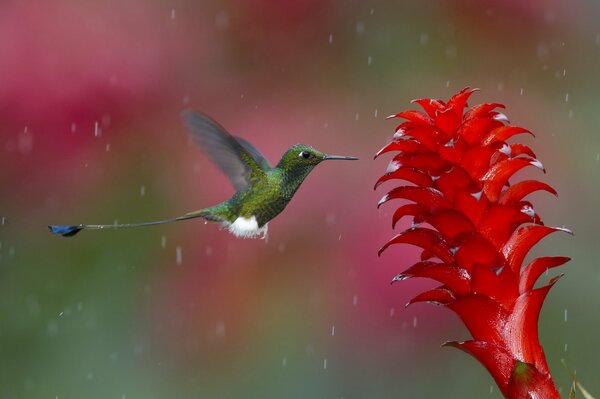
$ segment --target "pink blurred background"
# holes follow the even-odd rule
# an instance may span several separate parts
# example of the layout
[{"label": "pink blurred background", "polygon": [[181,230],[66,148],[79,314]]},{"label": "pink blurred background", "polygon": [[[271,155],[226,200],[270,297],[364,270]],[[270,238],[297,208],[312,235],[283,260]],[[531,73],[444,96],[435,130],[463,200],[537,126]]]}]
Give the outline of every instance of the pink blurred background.
[{"label": "pink blurred background", "polygon": [[[596,237],[600,141],[595,131],[600,122],[597,68],[600,62],[599,6],[593,1],[476,2],[296,1],[182,1],[5,2],[0,5],[0,215],[0,307],[0,397],[236,398],[241,397],[501,397],[482,367],[462,353],[438,347],[446,340],[468,338],[465,330],[449,311],[424,304],[405,309],[403,304],[429,281],[388,285],[392,277],[414,261],[417,251],[399,246],[377,259],[377,249],[395,233],[389,228],[393,207],[375,208],[384,190],[373,192],[373,184],[386,167],[386,159],[372,161],[372,155],[390,139],[395,125],[383,117],[409,107],[413,97],[447,97],[467,85],[482,88],[471,102],[497,101],[506,104],[510,120],[537,133],[532,145],[549,172],[543,179],[558,188],[560,200],[541,195],[533,199],[547,224],[573,227],[576,238],[551,238],[535,251],[574,257],[565,277],[555,288],[541,317],[541,337],[557,382],[566,389],[569,380],[559,361],[564,357],[589,389],[600,393],[600,383],[594,377],[599,364],[595,343],[600,323],[590,306],[600,301]],[[274,165],[288,146],[302,141],[330,153],[359,156],[360,162],[322,164],[309,177],[287,209],[271,223],[269,241],[237,239],[216,227],[195,221],[147,229],[88,233],[67,241],[47,234],[46,224],[143,221],[174,216],[222,201],[234,192],[228,181],[191,142],[179,118],[181,110],[190,107],[210,114],[232,132],[253,142]]]}]

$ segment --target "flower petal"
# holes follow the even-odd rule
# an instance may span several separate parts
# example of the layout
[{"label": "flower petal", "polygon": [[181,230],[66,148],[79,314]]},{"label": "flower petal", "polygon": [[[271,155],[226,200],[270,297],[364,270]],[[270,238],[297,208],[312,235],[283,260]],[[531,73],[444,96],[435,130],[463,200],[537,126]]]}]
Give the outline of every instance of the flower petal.
[{"label": "flower petal", "polygon": [[446,288],[442,287],[438,287],[438,288],[426,291],[416,296],[409,301],[405,306],[406,307],[418,302],[426,302],[434,304],[443,305],[447,305],[452,302],[455,298],[454,294]]},{"label": "flower petal", "polygon": [[569,230],[564,228],[550,227],[539,225],[528,225],[520,228],[512,234],[510,238],[503,248],[502,251],[511,269],[515,275],[519,275],[522,264],[525,257],[531,248],[544,237],[554,232],[561,231],[572,234]]},{"label": "flower petal", "polygon": [[522,293],[532,290],[537,280],[541,275],[543,273],[549,269],[562,265],[572,259],[565,257],[540,257],[534,259],[525,267],[522,269],[521,276],[519,283],[519,292]]},{"label": "flower petal", "polygon": [[383,246],[379,251],[379,255],[391,245],[403,243],[415,245],[429,251],[445,263],[451,263],[453,260],[453,256],[447,244],[441,235],[436,231],[424,228],[410,228],[399,234],[394,237]]},{"label": "flower petal", "polygon": [[557,195],[557,193],[552,187],[545,183],[540,182],[535,180],[526,180],[517,183],[513,185],[503,192],[500,196],[499,203],[503,205],[513,205],[525,197],[529,194],[536,191],[543,190],[549,192],[554,195]]},{"label": "flower petal", "polygon": [[514,368],[516,361],[506,349],[502,347],[489,342],[481,341],[466,341],[462,342],[448,342],[443,345],[460,349],[476,358],[490,373],[503,394],[506,394],[510,377]]},{"label": "flower petal", "polygon": [[450,290],[458,295],[466,295],[469,291],[470,275],[466,270],[459,268],[454,265],[450,264],[427,261],[422,261],[415,264],[397,276],[400,279],[415,277],[428,278],[435,280],[441,283]]}]

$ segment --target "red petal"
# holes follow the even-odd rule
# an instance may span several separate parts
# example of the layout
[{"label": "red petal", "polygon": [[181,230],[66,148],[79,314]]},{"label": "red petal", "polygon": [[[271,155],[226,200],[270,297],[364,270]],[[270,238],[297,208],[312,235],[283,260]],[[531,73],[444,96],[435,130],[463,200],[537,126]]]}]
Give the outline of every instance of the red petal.
[{"label": "red petal", "polygon": [[543,190],[547,191],[557,196],[557,193],[552,187],[547,184],[534,180],[526,180],[517,183],[513,185],[501,194],[499,202],[500,204],[509,205],[513,205],[517,202],[521,200],[529,194],[536,191]]},{"label": "red petal", "polygon": [[454,208],[469,218],[474,225],[478,225],[489,204],[488,199],[480,193],[471,193],[463,191],[456,191],[454,198]]},{"label": "red petal", "polygon": [[464,154],[460,164],[473,180],[478,181],[483,177],[490,168],[490,160],[493,154],[496,153],[496,149],[489,147],[471,147]]},{"label": "red petal", "polygon": [[454,136],[460,124],[462,115],[458,115],[450,108],[438,112],[435,118],[435,125],[439,128],[446,134],[450,137]]},{"label": "red petal", "polygon": [[433,119],[429,116],[420,111],[414,110],[410,110],[408,111],[404,111],[394,115],[387,117],[390,118],[403,118],[408,120],[412,122],[416,125],[433,125]]},{"label": "red petal", "polygon": [[479,234],[475,232],[471,232],[463,240],[455,254],[455,259],[457,264],[468,271],[471,271],[479,267],[498,267],[501,263],[498,252],[493,245]]},{"label": "red petal", "polygon": [[445,136],[438,130],[432,126],[419,126],[412,129],[406,131],[402,137],[411,138],[420,143],[428,149],[432,151],[436,151],[438,147],[438,142],[445,142],[449,140],[449,137]]},{"label": "red petal", "polygon": [[447,105],[449,108],[453,109],[454,113],[461,119],[468,99],[475,91],[478,91],[478,89],[470,89],[468,86],[450,98]]},{"label": "red petal", "polygon": [[521,169],[529,165],[537,165],[535,160],[520,158],[516,158],[514,159],[507,159],[494,164],[482,178],[484,182],[483,190],[487,198],[492,202],[496,202],[503,187],[508,181],[511,176]]},{"label": "red petal", "polygon": [[539,314],[545,298],[550,289],[556,281],[556,278],[546,286],[530,291],[524,293],[519,296],[510,312],[506,326],[506,333],[505,341],[511,353],[517,358],[533,364],[541,371],[548,373],[548,369],[541,344],[539,343],[538,334],[538,322]]},{"label": "red petal", "polygon": [[480,190],[461,166],[456,166],[446,173],[442,174],[435,182],[435,184],[440,191],[445,195],[449,202],[454,202],[455,192],[472,192]]},{"label": "red petal", "polygon": [[419,104],[426,112],[431,118],[435,117],[437,111],[443,110],[446,106],[441,101],[434,99],[418,99],[410,101]]},{"label": "red petal", "polygon": [[517,143],[512,143],[514,144],[510,144],[511,154],[512,157],[516,157],[520,155],[526,155],[532,158],[536,158],[536,154],[531,150],[531,148],[523,144]]},{"label": "red petal", "polygon": [[442,287],[426,291],[416,296],[408,302],[405,306],[407,307],[412,304],[419,302],[428,302],[434,304],[442,305],[446,305],[450,303],[455,300],[454,294],[449,290]]},{"label": "red petal", "polygon": [[393,189],[380,200],[378,207],[392,199],[404,199],[416,202],[416,203],[429,210],[432,210],[440,208],[449,208],[450,204],[446,200],[440,191],[434,188],[428,187],[402,186]]},{"label": "red petal", "polygon": [[484,214],[477,229],[480,233],[492,243],[498,250],[502,248],[518,226],[524,223],[532,222],[532,217],[522,212],[520,207],[515,206],[491,205]]},{"label": "red petal", "polygon": [[506,349],[488,342],[478,341],[467,341],[463,342],[448,342],[443,345],[460,349],[476,358],[490,373],[501,391],[505,396],[507,389],[509,380],[516,361]]},{"label": "red petal", "polygon": [[568,229],[560,228],[556,228],[539,225],[532,225],[522,227],[515,231],[503,248],[502,251],[509,264],[511,269],[515,275],[519,275],[523,260],[531,248],[544,237],[556,231],[561,231],[571,233]]},{"label": "red petal", "polygon": [[522,270],[519,285],[519,292],[522,293],[532,290],[537,280],[546,270],[562,265],[571,259],[567,257],[540,257],[533,260]]},{"label": "red petal", "polygon": [[519,294],[517,278],[508,267],[503,267],[499,273],[487,267],[477,267],[472,270],[471,291],[487,296],[500,304],[507,310],[511,308]]},{"label": "red petal", "polygon": [[451,168],[451,164],[434,153],[423,153],[421,154],[410,155],[400,154],[396,155],[393,160],[400,165],[421,170],[431,176],[438,176],[447,171]]},{"label": "red petal", "polygon": [[502,343],[504,340],[502,335],[508,315],[502,306],[487,296],[476,294],[471,294],[459,298],[447,306],[451,309],[459,316],[475,340],[480,341],[484,341],[496,344]]},{"label": "red petal", "polygon": [[416,204],[407,204],[400,207],[394,212],[392,219],[392,228],[396,228],[395,227],[397,223],[402,217],[407,216],[415,216],[423,211],[423,209],[420,205]]},{"label": "red petal", "polygon": [[379,178],[375,185],[375,189],[381,184],[386,181],[393,179],[400,179],[405,180],[414,184],[418,186],[425,186],[429,187],[433,185],[432,179],[430,177],[415,169],[406,167],[399,167],[398,169],[392,172],[386,174]]},{"label": "red petal", "polygon": [[423,261],[415,264],[403,272],[394,279],[397,280],[413,277],[429,278],[437,281],[441,283],[453,292],[459,295],[466,295],[469,291],[470,274],[465,270],[457,267],[451,264],[438,263],[427,261]]},{"label": "red petal", "polygon": [[480,118],[468,119],[465,115],[465,120],[459,129],[459,134],[468,144],[472,145],[476,145],[480,144],[481,140],[486,136],[488,132],[497,127],[502,125],[501,123],[491,118]]},{"label": "red petal", "polygon": [[476,118],[489,117],[490,112],[496,108],[505,108],[505,106],[501,104],[497,103],[485,103],[472,107],[465,115],[465,119],[472,119]]},{"label": "red petal", "polygon": [[555,386],[548,371],[541,373],[533,364],[517,361],[510,378],[505,396],[512,399],[534,399],[538,398],[551,399],[560,399],[560,395]]},{"label": "red petal", "polygon": [[490,145],[496,142],[503,142],[513,136],[518,134],[527,133],[533,135],[530,131],[521,127],[515,126],[500,126],[489,133],[484,139],[482,143],[484,145]]},{"label": "red petal", "polygon": [[397,244],[402,243],[415,245],[431,252],[442,261],[446,263],[451,263],[453,260],[453,256],[442,236],[437,232],[433,230],[424,228],[410,228],[399,234],[394,237],[383,246],[379,251],[379,255],[392,244]]},{"label": "red petal", "polygon": [[475,229],[473,225],[468,218],[467,218],[461,213],[453,209],[441,209],[434,212],[425,218],[425,221],[441,233],[449,242],[453,242],[456,237],[461,234],[472,231]]},{"label": "red petal", "polygon": [[392,151],[400,151],[408,154],[419,153],[427,151],[427,148],[421,144],[413,140],[395,140],[385,145],[382,149],[378,151],[374,158],[376,158],[382,154]]}]

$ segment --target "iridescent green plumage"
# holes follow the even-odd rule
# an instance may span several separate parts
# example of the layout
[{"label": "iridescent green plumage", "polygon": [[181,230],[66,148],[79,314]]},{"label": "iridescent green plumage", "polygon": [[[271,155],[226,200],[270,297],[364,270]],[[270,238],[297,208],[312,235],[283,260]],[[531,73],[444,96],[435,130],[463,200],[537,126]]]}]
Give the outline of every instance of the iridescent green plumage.
[{"label": "iridescent green plumage", "polygon": [[193,111],[185,111],[183,115],[184,121],[195,139],[219,168],[228,176],[237,191],[227,200],[214,206],[189,213],[173,219],[152,222],[115,225],[93,225],[49,226],[52,233],[70,237],[84,229],[97,229],[146,226],[197,218],[220,223],[237,236],[252,237],[266,234],[267,223],[284,210],[308,174],[323,160],[354,160],[358,158],[327,155],[307,145],[298,144],[291,147],[286,151],[277,165],[273,168],[260,152],[246,140],[229,134],[223,127],[207,116]]}]

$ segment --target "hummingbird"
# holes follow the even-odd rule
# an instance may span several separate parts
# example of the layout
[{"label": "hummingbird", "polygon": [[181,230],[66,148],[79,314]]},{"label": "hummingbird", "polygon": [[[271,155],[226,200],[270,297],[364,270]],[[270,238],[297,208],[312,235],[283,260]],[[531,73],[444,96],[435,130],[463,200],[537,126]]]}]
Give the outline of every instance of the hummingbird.
[{"label": "hummingbird", "polygon": [[207,115],[190,110],[182,112],[183,121],[194,139],[212,160],[230,180],[236,191],[230,198],[214,206],[190,212],[174,218],[149,222],[121,224],[94,224],[54,225],[48,226],[51,233],[65,237],[71,237],[83,230],[91,230],[114,229],[158,225],[198,218],[202,218],[206,221],[219,223],[237,237],[248,238],[266,237],[268,229],[268,222],[282,212],[291,200],[304,180],[317,165],[326,160],[358,160],[351,156],[328,155],[308,145],[296,144],[287,149],[276,166],[272,167],[260,151],[245,139],[231,135],[226,129]]}]

